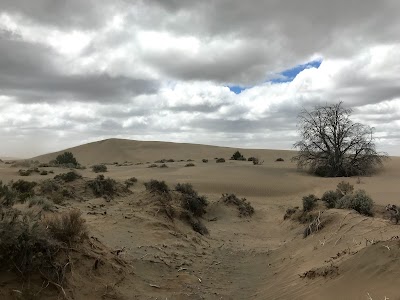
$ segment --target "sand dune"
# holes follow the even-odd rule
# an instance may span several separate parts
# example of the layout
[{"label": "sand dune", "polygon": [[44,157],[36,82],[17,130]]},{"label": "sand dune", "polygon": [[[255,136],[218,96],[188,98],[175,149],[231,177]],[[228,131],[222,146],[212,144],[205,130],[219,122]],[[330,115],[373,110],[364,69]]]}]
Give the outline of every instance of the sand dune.
[{"label": "sand dune", "polygon": [[[92,234],[110,249],[124,249],[124,258],[134,270],[135,278],[127,276],[118,286],[118,299],[246,299],[370,299],[399,298],[398,258],[400,254],[398,235],[398,226],[389,222],[382,206],[388,203],[400,205],[398,182],[400,175],[400,158],[393,157],[380,172],[374,175],[357,178],[318,178],[298,169],[290,160],[294,151],[239,149],[246,157],[257,156],[264,160],[264,164],[255,166],[249,161],[228,161],[216,164],[214,157],[229,158],[237,149],[211,146],[157,142],[145,142],[111,139],[68,149],[85,165],[103,162],[133,162],[124,166],[108,165],[108,172],[104,174],[120,182],[135,175],[139,181],[131,190],[132,194],[124,195],[107,202],[103,199],[85,196],[80,201],[68,200],[66,205],[58,209],[79,208],[84,214]],[[342,180],[348,181],[357,189],[364,189],[375,201],[376,217],[365,217],[353,211],[322,208],[326,226],[319,232],[303,239],[304,225],[282,218],[288,207],[301,206],[303,196],[313,193],[320,198],[326,190],[333,189]],[[177,183],[191,183],[199,193],[207,196],[209,203],[204,221],[210,233],[209,237],[197,234],[178,218],[172,221],[162,214],[155,198],[146,191],[142,183],[152,179],[165,180],[172,190]],[[221,193],[234,193],[239,197],[246,197],[256,210],[252,218],[240,218],[236,209],[221,202]],[[21,179],[15,168],[0,162],[0,179],[4,182]],[[41,182],[67,170],[58,168],[45,168],[55,173],[42,176],[37,173],[23,179]],[[149,168],[147,163],[163,158],[173,158],[175,162],[167,163],[168,168]],[[77,170],[87,180],[98,175],[89,169]],[[44,162],[54,159],[58,153],[52,153],[34,158]],[[314,270],[317,275],[311,278],[301,278],[302,274]],[[82,293],[87,299],[97,299],[101,294]],[[193,159],[194,167],[185,167],[187,162],[179,159]],[[72,187],[78,192],[83,183]],[[102,282],[112,281],[105,274]],[[284,158],[285,162],[275,162],[278,157]],[[208,163],[201,162],[203,158],[209,159]],[[327,269],[329,274],[322,275]]]}]

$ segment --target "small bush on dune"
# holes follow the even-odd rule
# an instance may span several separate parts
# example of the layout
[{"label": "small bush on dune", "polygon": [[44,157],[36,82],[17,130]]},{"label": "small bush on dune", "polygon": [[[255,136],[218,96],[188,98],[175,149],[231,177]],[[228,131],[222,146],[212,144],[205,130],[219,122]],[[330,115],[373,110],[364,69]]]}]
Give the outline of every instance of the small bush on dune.
[{"label": "small bush on dune", "polygon": [[45,211],[51,211],[54,209],[54,205],[49,201],[47,199],[40,197],[36,196],[34,197],[33,197],[28,200],[29,201],[29,205],[30,209],[32,206],[39,206]]},{"label": "small bush on dune", "polygon": [[216,161],[216,163],[224,163],[225,161],[225,159],[223,158],[217,158]]},{"label": "small bush on dune", "polygon": [[186,167],[193,167],[196,165],[193,163],[189,163],[184,166]]},{"label": "small bush on dune", "polygon": [[336,208],[345,209],[353,209],[360,213],[364,215],[371,216],[373,215],[372,209],[374,204],[373,200],[368,196],[364,190],[359,190],[352,194],[347,194],[337,201]]},{"label": "small bush on dune", "polygon": [[80,242],[88,237],[87,227],[85,221],[82,217],[80,211],[75,209],[58,215],[54,215],[45,220],[45,223],[52,236],[59,241],[60,241],[69,245],[73,244],[75,242]]},{"label": "small bush on dune", "polygon": [[255,165],[262,165],[264,161],[259,159],[260,158],[256,158],[256,156],[252,161],[254,166]]},{"label": "small bush on dune", "polygon": [[298,208],[299,207],[294,207],[296,208],[288,208],[285,213],[284,218],[284,220],[289,219],[287,218],[291,218],[292,215],[297,212]]},{"label": "small bush on dune", "polygon": [[73,171],[71,171],[69,172],[60,174],[55,176],[54,179],[58,179],[62,180],[66,182],[71,182],[81,178],[83,177],[79,174]]},{"label": "small bush on dune", "polygon": [[103,164],[98,164],[100,165],[93,165],[92,167],[92,171],[96,173],[107,172],[107,166]]},{"label": "small bush on dune", "polygon": [[157,194],[169,193],[169,189],[167,183],[166,185],[165,181],[160,181],[152,179],[148,182],[144,183],[146,190],[147,190],[152,193],[159,193]]},{"label": "small bush on dune", "polygon": [[159,167],[155,164],[152,164],[147,167],[149,168],[155,168]]},{"label": "small bush on dune", "polygon": [[15,202],[17,198],[17,192],[11,188],[7,185],[2,183],[1,179],[0,182],[0,207],[3,206],[12,206]]},{"label": "small bush on dune", "polygon": [[34,196],[34,187],[38,184],[35,182],[31,182],[23,180],[19,180],[11,184],[12,189],[13,189],[18,193],[18,197],[20,201],[24,201],[28,198]]},{"label": "small bush on dune", "polygon": [[188,183],[182,183],[184,184],[178,183],[175,188],[175,190],[183,194],[192,195],[197,195],[197,192],[194,190],[192,185]]},{"label": "small bush on dune", "polygon": [[186,210],[191,212],[194,216],[199,217],[203,216],[206,212],[205,208],[208,206],[208,202],[205,196],[199,196],[197,192],[197,191],[194,190],[192,185],[188,183],[183,183],[185,184],[178,183],[174,189],[182,194],[182,199],[181,206]]},{"label": "small bush on dune", "polygon": [[32,172],[32,170],[28,170],[20,169],[18,172],[20,176],[30,176]]},{"label": "small bush on dune", "polygon": [[168,164],[167,166],[165,163],[161,165],[160,164],[159,168],[168,168]]},{"label": "small bush on dune", "polygon": [[40,173],[40,175],[45,176],[43,175],[48,175],[48,171],[44,170],[43,169]]},{"label": "small bush on dune", "polygon": [[208,163],[208,159],[202,159],[203,164],[204,163]]},{"label": "small bush on dune", "polygon": [[79,164],[76,159],[71,152],[64,152],[56,157],[55,162],[58,165],[66,165],[66,166],[70,165],[74,167],[78,166]]},{"label": "small bush on dune", "polygon": [[282,158],[278,158],[277,157],[276,162],[282,162],[285,160]]},{"label": "small bush on dune", "polygon": [[224,203],[228,204],[232,204],[238,207],[239,215],[241,217],[245,217],[252,216],[255,212],[253,207],[251,205],[247,200],[246,198],[242,198],[240,199],[234,194],[223,194],[221,199]]},{"label": "small bush on dune", "polygon": [[332,191],[332,190],[324,193],[321,199],[326,204],[327,208],[332,208],[336,207],[336,204],[339,198],[339,194],[335,191]]},{"label": "small bush on dune", "polygon": [[51,192],[56,192],[60,189],[60,185],[55,181],[51,179],[47,179],[47,180],[42,181],[39,186],[40,186],[40,192],[46,194],[53,193]]},{"label": "small bush on dune", "polygon": [[132,177],[130,178],[126,180],[125,179],[125,184],[127,188],[130,188],[131,187],[138,181],[136,177]]},{"label": "small bush on dune", "polygon": [[113,179],[109,178],[105,178],[104,175],[98,175],[94,180],[90,180],[87,184],[91,188],[96,197],[105,196],[113,196],[116,192],[116,181]]},{"label": "small bush on dune", "polygon": [[167,162],[171,163],[176,161],[173,159],[169,159],[168,158]]},{"label": "small bush on dune", "polygon": [[34,217],[30,214],[23,214],[19,211],[14,209],[8,209],[1,212],[0,217],[0,269],[4,271],[16,271],[24,276],[32,272],[41,270],[41,272],[52,270],[58,270],[55,266],[55,256],[59,249],[59,245],[51,236],[39,219]]},{"label": "small bush on dune", "polygon": [[308,212],[314,209],[316,205],[316,202],[318,199],[315,195],[311,194],[307,196],[304,196],[302,200],[303,202],[303,210],[304,212]]},{"label": "small bush on dune", "polygon": [[244,156],[238,151],[236,151],[231,157],[230,159],[233,160],[239,160],[244,161],[246,160]]}]

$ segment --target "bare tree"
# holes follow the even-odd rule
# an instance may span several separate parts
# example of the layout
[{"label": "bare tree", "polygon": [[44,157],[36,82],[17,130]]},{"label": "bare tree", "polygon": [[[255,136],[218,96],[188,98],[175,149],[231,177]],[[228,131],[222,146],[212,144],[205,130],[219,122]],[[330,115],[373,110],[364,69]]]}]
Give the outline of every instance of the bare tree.
[{"label": "bare tree", "polygon": [[388,156],[384,153],[377,153],[374,141],[373,132],[373,128],[350,120],[352,110],[344,108],[342,101],[337,104],[318,106],[311,111],[304,109],[299,115],[299,129],[301,136],[301,141],[296,142],[293,146],[299,150],[299,154],[292,159],[297,162],[299,168],[309,167],[311,172],[317,175],[330,177],[363,175],[371,173],[382,166],[384,160]]}]

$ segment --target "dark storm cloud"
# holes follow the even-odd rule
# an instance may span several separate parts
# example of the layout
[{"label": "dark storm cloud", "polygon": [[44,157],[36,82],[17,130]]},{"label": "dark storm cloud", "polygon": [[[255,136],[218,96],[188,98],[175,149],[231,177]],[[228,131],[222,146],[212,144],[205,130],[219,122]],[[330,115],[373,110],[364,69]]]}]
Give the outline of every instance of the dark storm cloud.
[{"label": "dark storm cloud", "polygon": [[81,74],[69,74],[61,69],[67,66],[61,65],[64,61],[52,49],[41,44],[18,40],[7,39],[3,37],[0,41],[0,89],[3,95],[14,96],[20,101],[26,103],[44,101],[53,102],[61,100],[89,101],[94,102],[124,102],[137,95],[157,92],[158,83],[151,80],[131,78],[124,76],[111,76],[105,73]]}]

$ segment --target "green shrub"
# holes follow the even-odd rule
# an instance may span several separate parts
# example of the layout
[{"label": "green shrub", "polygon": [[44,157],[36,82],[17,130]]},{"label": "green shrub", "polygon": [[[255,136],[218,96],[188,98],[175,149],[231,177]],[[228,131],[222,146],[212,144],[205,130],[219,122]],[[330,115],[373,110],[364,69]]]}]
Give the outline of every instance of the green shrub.
[{"label": "green shrub", "polygon": [[316,202],[318,198],[315,195],[311,194],[307,196],[304,196],[302,200],[303,204],[303,210],[304,212],[308,212],[314,209],[316,205]]},{"label": "green shrub", "polygon": [[34,187],[38,184],[35,182],[31,182],[23,180],[19,180],[11,184],[12,189],[16,191],[18,193],[18,197],[20,201],[24,202],[26,199],[31,197],[34,196]]},{"label": "green shrub", "polygon": [[372,199],[368,196],[364,190],[358,190],[353,194],[349,194],[345,195],[340,199],[337,201],[336,208],[347,209],[353,209],[360,213],[364,215],[370,216],[374,215],[372,211],[374,203]]},{"label": "green shrub", "polygon": [[184,209],[191,212],[194,216],[199,217],[203,216],[206,212],[205,208],[207,207],[208,203],[208,202],[205,196],[199,196],[197,192],[197,191],[194,190],[192,185],[188,183],[183,183],[185,184],[178,183],[174,189],[182,194],[182,198],[181,205]]},{"label": "green shrub", "polygon": [[184,184],[179,183],[175,186],[175,190],[183,194],[190,195],[197,195],[197,193],[193,188],[193,186],[189,183],[182,183]]},{"label": "green shrub", "polygon": [[66,182],[71,182],[81,178],[83,177],[79,174],[73,171],[71,171],[69,172],[60,174],[55,176],[54,179],[60,179]]},{"label": "green shrub", "polygon": [[169,189],[167,183],[166,185],[165,181],[160,181],[152,179],[148,182],[146,182],[144,183],[146,190],[147,190],[152,193],[159,193],[157,194],[169,193]]},{"label": "green shrub", "polygon": [[45,211],[51,211],[54,209],[54,205],[46,199],[41,197],[36,196],[28,199],[30,208],[33,206],[39,206]]},{"label": "green shrub", "polygon": [[232,156],[230,159],[233,160],[246,160],[244,156],[238,151],[236,151]]},{"label": "green shrub", "polygon": [[209,233],[207,228],[206,227],[201,221],[196,218],[188,211],[183,211],[181,214],[180,218],[186,222],[191,226],[194,231],[199,233],[202,235],[206,235]]},{"label": "green shrub", "polygon": [[332,208],[336,207],[336,204],[338,200],[340,195],[335,191],[331,191],[333,190],[329,191],[326,191],[323,195],[321,199],[326,204],[327,208]]},{"label": "green shrub", "polygon": [[51,236],[38,217],[34,217],[30,214],[23,214],[19,211],[14,209],[8,209],[1,212],[0,217],[0,270],[5,271],[14,271],[23,276],[27,275],[32,272],[56,272],[58,268],[54,258],[59,250],[59,245]]},{"label": "green shrub", "polygon": [[239,216],[241,217],[245,217],[252,216],[255,212],[253,207],[251,205],[247,200],[246,198],[242,198],[240,199],[234,194],[222,194],[222,201],[227,204],[231,204],[237,206],[237,208],[239,212]]},{"label": "green shrub", "polygon": [[76,159],[71,152],[64,152],[64,153],[57,156],[55,160],[55,163],[58,165],[72,166],[75,167],[79,165],[79,164]]},{"label": "green shrub", "polygon": [[20,169],[18,172],[20,176],[30,176],[32,172],[32,170],[28,170]]},{"label": "green shrub", "polygon": [[17,192],[11,188],[7,185],[2,183],[1,179],[0,181],[0,209],[2,205],[3,206],[12,206],[15,202],[17,198]]},{"label": "green shrub", "polygon": [[127,188],[130,188],[131,187],[138,181],[136,177],[132,177],[130,178],[126,180],[125,179],[125,184]]},{"label": "green shrub", "polygon": [[107,172],[107,166],[103,164],[98,164],[100,165],[93,165],[92,167],[92,171],[96,173],[105,172]]},{"label": "green shrub", "polygon": [[87,227],[85,221],[82,217],[80,211],[76,209],[63,213],[59,215],[54,215],[45,220],[45,223],[49,231],[53,237],[59,241],[70,245],[76,242],[80,242],[88,237]]},{"label": "green shrub", "polygon": [[105,196],[113,196],[116,192],[116,184],[117,184],[115,180],[110,178],[105,178],[104,175],[98,175],[94,180],[90,180],[87,184],[91,188],[96,197]]},{"label": "green shrub", "polygon": [[46,179],[40,183],[40,192],[46,194],[47,194],[58,191],[60,189],[60,185],[55,181],[51,179]]}]

